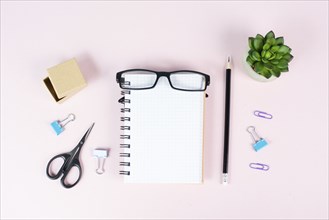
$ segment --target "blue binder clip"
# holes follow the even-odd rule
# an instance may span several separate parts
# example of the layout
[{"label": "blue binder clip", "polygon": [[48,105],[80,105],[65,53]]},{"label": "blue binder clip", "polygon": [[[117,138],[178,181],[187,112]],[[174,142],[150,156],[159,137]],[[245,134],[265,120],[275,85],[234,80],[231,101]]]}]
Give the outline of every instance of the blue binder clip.
[{"label": "blue binder clip", "polygon": [[64,131],[64,126],[70,122],[75,120],[75,115],[71,113],[71,114],[68,115],[67,118],[64,119],[60,121],[60,120],[53,121],[51,124],[51,126],[56,133],[58,135]]},{"label": "blue binder clip", "polygon": [[267,141],[264,139],[260,137],[259,136],[256,132],[255,127],[253,126],[249,126],[247,129],[247,131],[251,134],[253,141],[254,139],[254,144],[252,144],[252,145],[256,152],[263,148],[264,147],[268,145]]}]

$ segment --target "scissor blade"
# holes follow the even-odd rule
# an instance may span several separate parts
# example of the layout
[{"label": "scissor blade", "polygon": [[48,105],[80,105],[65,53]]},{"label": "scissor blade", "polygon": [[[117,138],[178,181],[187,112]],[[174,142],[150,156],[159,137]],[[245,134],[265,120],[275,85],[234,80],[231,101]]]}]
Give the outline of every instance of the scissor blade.
[{"label": "scissor blade", "polygon": [[80,139],[79,145],[83,145],[89,135],[91,131],[94,126],[95,123],[94,122],[84,135],[81,140]]}]

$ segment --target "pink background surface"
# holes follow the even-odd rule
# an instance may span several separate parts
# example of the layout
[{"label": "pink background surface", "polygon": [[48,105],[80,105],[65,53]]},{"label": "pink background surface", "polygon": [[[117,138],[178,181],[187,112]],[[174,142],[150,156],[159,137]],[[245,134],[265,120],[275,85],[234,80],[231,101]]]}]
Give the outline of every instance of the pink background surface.
[{"label": "pink background surface", "polygon": [[[1,218],[66,218],[180,218],[257,219],[274,218],[323,219],[328,218],[328,2],[239,2],[173,2],[1,2]],[[206,104],[204,160],[205,164],[204,185],[123,184],[123,178],[118,175],[119,163],[120,106],[117,101],[120,97],[120,90],[115,81],[115,73],[128,68],[147,68],[157,70],[191,69],[207,73],[212,76]],[[295,57],[290,66],[290,71],[272,83],[257,83],[246,74],[244,61],[247,50],[247,37],[266,33],[272,29],[279,36],[284,36]],[[89,84],[86,88],[62,104],[55,103],[43,84],[47,68],[75,56]],[[70,190],[64,189],[59,182],[48,179],[45,170],[48,160],[56,154],[68,151],[73,147],[92,122],[96,124],[81,154],[84,171],[80,184]],[[232,55],[234,63],[232,93],[232,109],[230,167],[231,178],[228,187],[219,183],[222,160],[224,112],[224,66],[227,55]],[[105,165],[106,173],[100,176],[95,173],[96,161],[91,154],[93,147],[111,147],[111,154]],[[256,153],[251,148],[251,138],[245,128],[253,124],[262,136],[270,142],[269,146]],[[49,125],[54,120],[63,118],[72,111],[77,117],[60,136],[56,136]],[[261,162],[271,165],[268,172],[253,170],[247,166],[252,162]],[[271,121],[257,118],[251,113],[255,110],[262,110],[275,115]]]}]

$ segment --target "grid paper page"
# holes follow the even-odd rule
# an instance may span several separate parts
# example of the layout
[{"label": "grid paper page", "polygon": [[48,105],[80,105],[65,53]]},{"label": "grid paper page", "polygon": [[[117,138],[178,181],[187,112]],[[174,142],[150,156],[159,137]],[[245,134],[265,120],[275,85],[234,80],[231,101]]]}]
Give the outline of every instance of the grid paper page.
[{"label": "grid paper page", "polygon": [[204,92],[189,92],[176,90],[171,88],[167,79],[163,77],[159,79],[155,88],[146,90],[131,90],[131,94],[125,96],[131,103],[126,103],[126,107],[132,110],[124,115],[130,117],[130,121],[124,123],[132,128],[124,133],[130,135],[130,139],[124,140],[131,145],[130,149],[125,149],[125,153],[130,153],[130,158],[125,158],[125,162],[130,162],[131,166],[125,169],[130,171],[130,175],[125,177],[125,182],[130,183],[202,183],[203,179],[203,130]]}]

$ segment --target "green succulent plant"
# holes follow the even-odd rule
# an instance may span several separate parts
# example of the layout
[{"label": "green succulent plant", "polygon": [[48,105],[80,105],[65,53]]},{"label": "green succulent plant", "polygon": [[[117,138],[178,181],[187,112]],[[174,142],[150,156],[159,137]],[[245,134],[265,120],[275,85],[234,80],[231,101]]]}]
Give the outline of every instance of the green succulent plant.
[{"label": "green succulent plant", "polygon": [[289,72],[288,64],[294,57],[290,54],[291,48],[284,44],[284,38],[282,37],[275,38],[275,35],[273,31],[269,31],[264,37],[258,33],[255,37],[249,37],[248,41],[250,50],[249,49],[248,55],[246,59],[247,62],[256,73],[263,76],[268,79],[272,76],[280,77],[281,72]]}]

